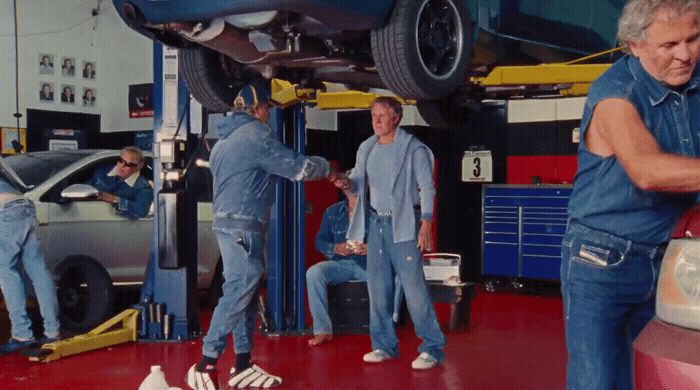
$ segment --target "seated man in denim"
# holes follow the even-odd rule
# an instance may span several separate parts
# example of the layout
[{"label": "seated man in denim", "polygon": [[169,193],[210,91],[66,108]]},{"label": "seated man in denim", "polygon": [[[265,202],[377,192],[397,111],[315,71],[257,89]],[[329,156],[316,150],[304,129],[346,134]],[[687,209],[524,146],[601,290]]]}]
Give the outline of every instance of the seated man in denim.
[{"label": "seated man in denim", "polygon": [[139,147],[129,146],[122,149],[120,157],[115,167],[103,167],[97,170],[88,183],[100,191],[98,197],[101,200],[114,205],[116,212],[123,216],[131,218],[142,218],[148,214],[153,197],[152,188],[146,179],[140,175],[140,171],[146,161],[143,154]]},{"label": "seated man in denim", "polygon": [[[317,263],[308,269],[306,276],[309,304],[313,322],[314,337],[308,340],[309,346],[316,346],[332,339],[332,326],[328,311],[327,287],[354,280],[367,282],[366,261],[366,243],[346,243],[346,235],[350,218],[354,212],[357,196],[346,194],[347,199],[332,205],[325,211],[322,222],[316,237],[316,249],[325,255],[328,260]],[[400,305],[404,295],[399,283],[394,283],[400,288],[395,292],[394,315],[394,321],[398,322]]]}]

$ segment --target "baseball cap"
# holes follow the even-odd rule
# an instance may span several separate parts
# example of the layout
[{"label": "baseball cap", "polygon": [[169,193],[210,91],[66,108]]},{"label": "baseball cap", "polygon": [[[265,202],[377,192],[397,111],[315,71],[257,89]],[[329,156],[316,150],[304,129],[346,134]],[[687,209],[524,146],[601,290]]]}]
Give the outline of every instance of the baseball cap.
[{"label": "baseball cap", "polygon": [[259,83],[249,84],[242,87],[234,101],[234,108],[250,108],[255,107],[266,102],[270,102],[271,98],[270,90]]}]

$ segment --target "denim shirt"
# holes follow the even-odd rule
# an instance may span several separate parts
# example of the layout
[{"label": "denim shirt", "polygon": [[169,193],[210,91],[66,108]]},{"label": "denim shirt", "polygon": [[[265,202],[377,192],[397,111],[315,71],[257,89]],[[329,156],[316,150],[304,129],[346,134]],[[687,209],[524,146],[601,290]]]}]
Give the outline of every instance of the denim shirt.
[{"label": "denim shirt", "polygon": [[590,123],[593,111],[597,103],[604,99],[615,98],[625,99],[634,105],[646,127],[664,152],[694,157],[700,156],[700,94],[698,90],[700,73],[697,67],[688,84],[679,92],[669,89],[646,72],[637,57],[627,55],[620,59],[591,85],[582,120],[578,158],[578,170],[574,183],[574,188],[569,204],[569,221],[646,245],[658,245],[668,240],[674,224],[683,211],[692,205],[697,194],[689,194],[653,191],[645,191],[635,186],[615,156],[603,157],[590,153],[585,144],[585,132]]},{"label": "denim shirt", "polygon": [[[434,157],[429,148],[412,135],[399,127],[396,131],[395,141],[397,149],[397,154],[393,166],[388,168],[386,177],[391,183],[391,212],[394,243],[398,243],[416,240],[418,217],[422,220],[432,220],[433,213],[435,192],[433,176]],[[348,231],[347,238],[351,240],[362,241],[366,233],[366,215],[369,205],[368,197],[367,162],[368,156],[378,141],[378,137],[374,135],[363,142],[358,149],[356,159],[356,164],[349,177],[352,183],[352,191],[358,195],[356,210],[351,219]],[[429,155],[430,167],[418,164],[414,154],[419,149],[423,149]],[[420,215],[416,215],[415,205],[420,205]]]},{"label": "denim shirt", "polygon": [[237,112],[230,116],[222,118],[216,123],[220,139],[213,147],[210,157],[210,166],[213,177],[213,194],[214,230],[226,230],[242,226],[240,221],[250,221],[249,228],[260,231],[269,219],[269,211],[274,199],[274,175],[297,181],[322,179],[328,176],[330,167],[327,161],[320,157],[306,157],[288,148],[277,139],[269,126],[247,114],[242,112]]},{"label": "denim shirt", "polygon": [[139,175],[131,186],[126,180],[121,180],[119,176],[109,174],[113,167],[100,167],[95,173],[88,183],[100,191],[112,194],[119,198],[118,203],[114,205],[116,212],[121,215],[130,218],[142,218],[147,216],[153,199],[153,189],[144,177]]},{"label": "denim shirt", "polygon": [[320,252],[324,254],[327,259],[332,260],[354,260],[361,268],[366,269],[366,256],[356,255],[343,256],[335,253],[335,245],[346,242],[346,235],[349,223],[348,210],[348,201],[346,200],[334,204],[327,208],[325,212],[318,232],[316,236],[316,249]]}]

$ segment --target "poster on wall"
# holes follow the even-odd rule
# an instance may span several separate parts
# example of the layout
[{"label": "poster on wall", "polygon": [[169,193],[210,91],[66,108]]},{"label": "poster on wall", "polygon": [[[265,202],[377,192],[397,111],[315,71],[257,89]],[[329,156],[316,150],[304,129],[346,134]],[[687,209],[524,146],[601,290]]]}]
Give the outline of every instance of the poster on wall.
[{"label": "poster on wall", "polygon": [[96,92],[94,88],[90,88],[84,87],[83,90],[82,100],[83,102],[83,107],[94,107],[96,103]]},{"label": "poster on wall", "polygon": [[54,70],[53,55],[44,53],[39,53],[39,75],[54,75]]},{"label": "poster on wall", "polygon": [[82,74],[84,79],[87,79],[94,80],[96,76],[96,65],[94,61],[83,61],[83,67]]},{"label": "poster on wall", "polygon": [[74,97],[75,86],[73,85],[63,84],[61,87],[61,95],[60,99],[62,103],[73,104],[75,103],[75,95]]},{"label": "poster on wall", "polygon": [[50,103],[54,101],[54,83],[46,82],[40,82],[39,89],[39,93],[40,101],[43,102]]},{"label": "poster on wall", "polygon": [[26,129],[22,128],[18,129],[13,127],[2,127],[0,130],[0,136],[2,145],[1,154],[16,154],[26,150]]},{"label": "poster on wall", "polygon": [[64,77],[74,77],[75,75],[75,58],[69,57],[63,57],[62,60],[62,64],[61,69],[63,78]]},{"label": "poster on wall", "polygon": [[129,98],[129,118],[140,118],[153,117],[152,93],[153,83],[143,84],[129,85],[129,90],[128,94]]}]

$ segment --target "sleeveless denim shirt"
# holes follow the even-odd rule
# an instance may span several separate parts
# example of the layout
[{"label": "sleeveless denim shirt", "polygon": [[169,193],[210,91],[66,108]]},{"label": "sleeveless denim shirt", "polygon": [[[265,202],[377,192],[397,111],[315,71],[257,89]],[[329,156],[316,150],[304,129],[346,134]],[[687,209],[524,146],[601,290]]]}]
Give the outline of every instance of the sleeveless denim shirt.
[{"label": "sleeveless denim shirt", "polygon": [[578,156],[578,170],[574,182],[574,188],[569,204],[569,217],[571,222],[643,244],[658,245],[668,240],[673,225],[683,211],[694,204],[696,194],[644,191],[634,185],[614,155],[604,158],[589,152],[584,144],[585,132],[589,125],[595,105],[603,99],[614,98],[625,99],[634,105],[646,127],[655,139],[662,151],[695,157],[700,156],[700,94],[699,89],[700,70],[697,66],[691,79],[680,92],[671,90],[655,79],[644,70],[638,58],[628,55],[616,62],[591,85],[582,118]]}]

